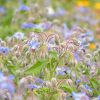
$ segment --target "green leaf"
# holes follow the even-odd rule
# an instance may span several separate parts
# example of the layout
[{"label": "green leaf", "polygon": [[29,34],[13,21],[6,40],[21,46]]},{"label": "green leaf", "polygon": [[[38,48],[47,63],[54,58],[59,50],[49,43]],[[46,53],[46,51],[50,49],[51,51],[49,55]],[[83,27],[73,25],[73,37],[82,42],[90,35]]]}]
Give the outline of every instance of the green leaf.
[{"label": "green leaf", "polygon": [[57,58],[57,52],[55,51],[49,51],[49,53],[53,58]]},{"label": "green leaf", "polygon": [[72,87],[66,85],[62,85],[61,88],[65,91],[71,93],[72,93],[73,89],[74,88],[70,88]]},{"label": "green leaf", "polygon": [[7,69],[10,71],[8,72],[12,72],[10,73],[15,75],[16,74],[16,70],[17,70],[16,66],[12,65],[8,65],[10,66],[7,66]]},{"label": "green leaf", "polygon": [[42,32],[42,30],[38,28],[34,28],[36,29],[33,29],[33,31],[38,33]]},{"label": "green leaf", "polygon": [[95,96],[99,95],[100,92],[99,89],[100,88],[99,83],[96,78],[92,78],[91,80],[90,78],[90,83],[93,89],[94,89],[93,92],[94,90],[94,94]]},{"label": "green leaf", "polygon": [[98,68],[97,76],[98,75],[100,75],[100,68]]},{"label": "green leaf", "polygon": [[38,61],[32,66],[26,70],[25,71],[26,74],[36,74],[40,73],[40,72],[45,65],[47,61],[48,60],[40,60]]},{"label": "green leaf", "polygon": [[38,90],[39,95],[40,94],[45,93],[49,93],[50,91],[50,89],[46,87],[44,87]]},{"label": "green leaf", "polygon": [[70,61],[68,62],[72,61],[73,57],[72,53],[69,51],[68,50],[66,54],[67,60],[68,61]]}]

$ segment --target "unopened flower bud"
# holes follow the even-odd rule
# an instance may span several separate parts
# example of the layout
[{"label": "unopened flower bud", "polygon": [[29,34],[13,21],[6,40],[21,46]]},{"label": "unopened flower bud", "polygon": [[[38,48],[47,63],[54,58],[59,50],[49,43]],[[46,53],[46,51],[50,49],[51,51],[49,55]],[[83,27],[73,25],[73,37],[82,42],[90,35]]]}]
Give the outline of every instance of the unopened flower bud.
[{"label": "unopened flower bud", "polygon": [[66,96],[67,96],[65,92],[61,92],[61,100],[66,100]]},{"label": "unopened flower bud", "polygon": [[73,83],[74,82],[70,79],[67,79],[66,82],[68,85],[72,85]]},{"label": "unopened flower bud", "polygon": [[50,81],[46,81],[46,86],[50,88],[52,87],[52,85]]},{"label": "unopened flower bud", "polygon": [[57,83],[57,82],[56,78],[52,78],[51,81],[53,87],[56,87]]}]

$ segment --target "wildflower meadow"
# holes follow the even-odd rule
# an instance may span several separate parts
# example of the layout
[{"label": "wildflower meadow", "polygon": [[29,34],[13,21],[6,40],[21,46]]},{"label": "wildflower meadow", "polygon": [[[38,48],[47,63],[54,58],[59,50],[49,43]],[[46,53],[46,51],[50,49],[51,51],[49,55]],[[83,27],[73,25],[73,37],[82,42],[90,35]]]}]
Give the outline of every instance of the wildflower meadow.
[{"label": "wildflower meadow", "polygon": [[100,0],[0,0],[0,100],[100,100]]}]

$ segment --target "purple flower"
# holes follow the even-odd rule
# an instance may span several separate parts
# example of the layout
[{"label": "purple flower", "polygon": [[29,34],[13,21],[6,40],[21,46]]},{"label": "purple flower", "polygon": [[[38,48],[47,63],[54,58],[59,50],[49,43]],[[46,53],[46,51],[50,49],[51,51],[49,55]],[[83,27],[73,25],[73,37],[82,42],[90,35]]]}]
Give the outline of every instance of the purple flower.
[{"label": "purple flower", "polygon": [[7,89],[12,95],[15,91],[15,88],[12,80],[7,77],[1,72],[0,73],[0,89],[2,90]]},{"label": "purple flower", "polygon": [[2,6],[0,6],[0,13],[4,13],[5,11],[4,7]]},{"label": "purple flower", "polygon": [[56,46],[54,45],[52,39],[51,42],[50,40],[48,44],[47,42],[48,51],[49,51]]},{"label": "purple flower", "polygon": [[34,28],[39,29],[43,31],[49,29],[51,27],[51,23],[47,23],[49,22],[45,23],[36,24],[30,23],[23,23],[21,26],[21,28]]},{"label": "purple flower", "polygon": [[43,80],[39,78],[38,78],[34,81],[39,84],[43,84]]},{"label": "purple flower", "polygon": [[5,82],[0,82],[0,89],[7,89],[12,95],[15,91],[15,89],[13,84],[9,82],[9,79],[8,82],[3,81]]},{"label": "purple flower", "polygon": [[90,10],[85,7],[80,7],[79,10],[80,12],[85,13],[89,11]]},{"label": "purple flower", "polygon": [[51,23],[47,22],[45,23],[41,23],[36,27],[39,28],[44,31],[45,30],[47,30],[52,26]]},{"label": "purple flower", "polygon": [[64,32],[69,31],[68,27],[65,22],[63,25],[63,28]]},{"label": "purple flower", "polygon": [[80,61],[79,55],[77,51],[74,53],[75,60],[76,59],[78,61]]},{"label": "purple flower", "polygon": [[90,36],[92,37],[89,37],[89,41],[92,42],[94,41],[94,37]]},{"label": "purple flower", "polygon": [[85,32],[85,33],[88,37],[90,34],[90,32]]},{"label": "purple flower", "polygon": [[24,28],[22,29],[27,28],[36,28],[38,26],[36,24],[30,23],[23,23],[21,26],[21,28]]},{"label": "purple flower", "polygon": [[59,67],[57,67],[56,70],[56,75],[65,75],[64,69]]},{"label": "purple flower", "polygon": [[30,9],[30,8],[23,4],[19,6],[21,7],[18,8],[18,11],[29,11]]},{"label": "purple flower", "polygon": [[15,77],[13,76],[15,75],[10,75],[9,74],[8,79],[12,81]]},{"label": "purple flower", "polygon": [[82,81],[86,82],[90,82],[89,81],[86,76],[87,75],[82,75],[81,77]]},{"label": "purple flower", "polygon": [[48,51],[52,50],[50,49],[52,48],[48,46]]},{"label": "purple flower", "polygon": [[56,14],[55,12],[55,16],[61,16],[65,15],[65,10],[62,8],[58,8]]},{"label": "purple flower", "polygon": [[56,70],[56,75],[65,75],[65,73],[69,70],[67,68],[61,67],[57,67]]},{"label": "purple flower", "polygon": [[0,71],[0,83],[4,78],[4,73]]},{"label": "purple flower", "polygon": [[82,39],[88,36],[88,34],[80,34],[78,38],[81,39]]},{"label": "purple flower", "polygon": [[99,95],[97,100],[100,100],[100,95]]},{"label": "purple flower", "polygon": [[63,29],[62,33],[64,37],[64,38],[68,38],[72,33],[71,32],[68,28],[67,24],[65,22],[63,25]]},{"label": "purple flower", "polygon": [[32,90],[38,88],[40,88],[40,86],[34,84],[30,84],[29,83],[28,88]]},{"label": "purple flower", "polygon": [[0,53],[3,54],[7,55],[9,52],[11,50],[7,47],[0,47]]},{"label": "purple flower", "polygon": [[35,49],[39,47],[38,46],[41,44],[39,42],[35,41],[29,41],[28,44],[29,45],[31,49]]},{"label": "purple flower", "polygon": [[72,96],[74,99],[75,100],[90,100],[88,96],[84,93],[78,93],[72,92]]},{"label": "purple flower", "polygon": [[77,85],[82,81],[78,79],[77,79],[75,82],[76,86]]},{"label": "purple flower", "polygon": [[84,86],[84,88],[87,90],[92,91],[92,87],[91,89],[86,83]]}]

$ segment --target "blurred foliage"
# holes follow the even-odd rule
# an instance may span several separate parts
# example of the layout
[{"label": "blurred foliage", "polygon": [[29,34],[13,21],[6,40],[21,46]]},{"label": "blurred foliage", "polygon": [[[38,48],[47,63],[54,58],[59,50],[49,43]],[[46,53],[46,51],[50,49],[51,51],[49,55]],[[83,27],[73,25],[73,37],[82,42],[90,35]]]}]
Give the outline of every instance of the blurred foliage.
[{"label": "blurred foliage", "polygon": [[[0,6],[1,6],[5,8],[5,12],[4,14],[0,14],[0,37],[4,39],[6,36],[11,35],[16,31],[22,30],[21,31],[25,32],[33,30],[33,31],[40,32],[40,31],[36,29],[32,30],[34,29],[27,29],[29,30],[25,29],[27,30],[19,29],[21,28],[16,25],[12,23],[12,20],[14,16],[15,12],[19,5],[23,3],[29,6],[30,6],[30,4],[31,2],[41,4],[40,8],[42,5],[43,7],[43,5],[45,1],[46,0],[0,0]],[[77,4],[78,0],[56,0],[51,0],[51,4],[54,9],[56,9],[57,5],[58,6],[70,11],[71,13],[73,9]],[[94,7],[94,3],[96,2],[100,2],[100,0],[86,0],[87,1],[89,1],[91,9]],[[68,27],[71,28],[71,27],[74,23],[69,20],[67,20],[66,23],[68,23]],[[42,22],[41,21],[41,19],[38,19],[40,20],[35,20],[34,23]],[[19,25],[24,19],[24,17],[20,22],[20,20],[16,23]],[[85,27],[83,26],[89,26],[86,24],[84,25],[84,23],[79,26]],[[27,14],[23,14],[23,17],[25,16],[29,16]],[[41,17],[42,19],[43,15],[41,15]],[[80,1],[84,1],[84,0],[79,0]]]}]

